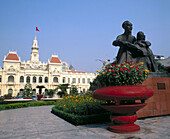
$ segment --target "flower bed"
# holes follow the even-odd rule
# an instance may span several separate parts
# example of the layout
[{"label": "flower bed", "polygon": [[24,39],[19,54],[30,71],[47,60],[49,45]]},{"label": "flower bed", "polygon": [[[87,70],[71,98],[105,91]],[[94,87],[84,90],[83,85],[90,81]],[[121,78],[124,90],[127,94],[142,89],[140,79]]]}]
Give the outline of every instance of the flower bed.
[{"label": "flower bed", "polygon": [[[100,107],[101,101],[97,100],[93,98],[91,93],[87,93],[87,94],[79,96],[68,96],[62,99],[63,100],[58,100],[56,104],[52,109],[52,113],[53,113],[71,123],[75,125],[86,124],[98,123],[105,122],[109,121],[109,116],[109,112],[108,112]],[[104,118],[104,117],[108,117],[108,118]]]}]

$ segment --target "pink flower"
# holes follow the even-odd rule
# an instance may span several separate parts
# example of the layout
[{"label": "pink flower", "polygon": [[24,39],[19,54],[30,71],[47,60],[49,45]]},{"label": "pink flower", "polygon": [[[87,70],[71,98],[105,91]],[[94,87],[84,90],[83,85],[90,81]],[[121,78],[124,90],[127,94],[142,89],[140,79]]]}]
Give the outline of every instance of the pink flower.
[{"label": "pink flower", "polygon": [[115,73],[112,74],[115,76]]}]

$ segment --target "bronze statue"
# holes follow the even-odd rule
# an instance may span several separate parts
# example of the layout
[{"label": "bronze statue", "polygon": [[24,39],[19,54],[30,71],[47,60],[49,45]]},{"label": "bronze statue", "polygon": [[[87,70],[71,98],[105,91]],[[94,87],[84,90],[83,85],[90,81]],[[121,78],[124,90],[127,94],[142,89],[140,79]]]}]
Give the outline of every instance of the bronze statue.
[{"label": "bronze statue", "polygon": [[145,41],[145,36],[143,32],[138,32],[137,35],[137,39],[133,36],[131,34],[132,29],[132,25],[129,21],[125,21],[122,25],[122,26],[125,30],[125,31],[121,36],[120,34],[114,42],[113,40],[113,45],[116,46],[120,46],[119,51],[117,55],[117,62],[119,62],[121,64],[125,62],[126,61],[130,62],[131,61],[135,62],[136,64],[136,61],[143,62],[144,64],[144,68],[145,68],[153,72],[155,72],[158,70],[157,65],[154,59],[154,56],[149,46],[151,46],[151,44],[149,41]]},{"label": "bronze statue", "polygon": [[122,25],[123,29],[125,30],[124,33],[118,36],[114,42],[113,40],[113,44],[114,46],[118,46],[120,47],[116,58],[117,58],[117,62],[124,63],[122,62],[128,61],[132,61],[132,58],[131,53],[128,49],[127,51],[127,42],[133,43],[137,40],[136,39],[132,34],[131,36],[132,28],[132,23],[128,22],[130,21],[125,21]]}]

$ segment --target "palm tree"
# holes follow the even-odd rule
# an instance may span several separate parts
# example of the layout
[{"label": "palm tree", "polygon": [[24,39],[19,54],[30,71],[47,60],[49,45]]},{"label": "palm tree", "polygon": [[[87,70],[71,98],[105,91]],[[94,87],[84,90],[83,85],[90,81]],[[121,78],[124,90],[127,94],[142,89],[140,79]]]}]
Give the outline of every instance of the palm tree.
[{"label": "palm tree", "polygon": [[56,94],[60,96],[60,98],[64,95],[68,94],[67,93],[67,91],[69,84],[59,84],[61,85],[57,85],[59,86],[56,88],[61,90]]},{"label": "palm tree", "polygon": [[78,95],[78,90],[76,86],[74,85],[71,86],[70,95]]},{"label": "palm tree", "polygon": [[56,92],[56,89],[48,89],[47,94],[50,98],[52,98]]}]

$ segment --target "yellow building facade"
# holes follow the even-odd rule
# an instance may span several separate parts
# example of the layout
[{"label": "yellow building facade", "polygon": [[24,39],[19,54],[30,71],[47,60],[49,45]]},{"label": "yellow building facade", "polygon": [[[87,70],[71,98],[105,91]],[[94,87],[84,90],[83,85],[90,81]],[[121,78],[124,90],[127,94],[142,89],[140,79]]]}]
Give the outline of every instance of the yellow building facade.
[{"label": "yellow building facade", "polygon": [[[52,55],[50,60],[46,63],[39,61],[39,48],[37,38],[36,40],[36,36],[33,41],[31,56],[30,60],[26,62],[21,60],[16,52],[9,52],[7,56],[4,57],[3,64],[3,68],[0,68],[0,96],[4,96],[6,94],[12,94],[12,96],[17,96],[18,93],[22,93],[26,83],[30,83],[32,86],[33,92],[34,94],[38,94],[38,88],[35,87],[38,85],[42,85],[45,87],[42,92],[45,92],[47,88],[48,89],[55,89],[60,84],[69,83],[71,88],[71,85],[75,85],[78,89],[78,92],[84,92],[88,90],[90,86],[90,82],[94,80],[97,75],[96,73],[90,73],[79,71],[73,70],[69,70],[68,64],[66,62],[62,62],[57,55]],[[70,89],[67,89],[68,93],[69,93]]]}]

